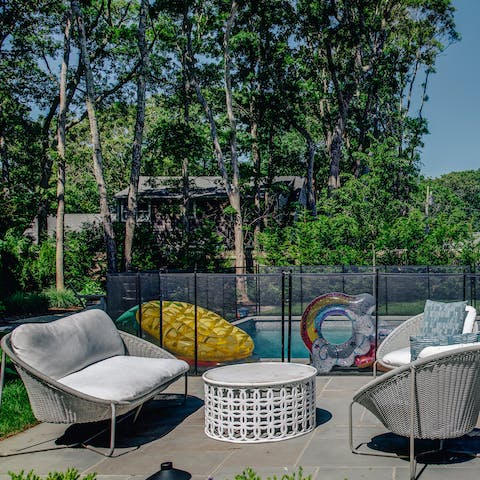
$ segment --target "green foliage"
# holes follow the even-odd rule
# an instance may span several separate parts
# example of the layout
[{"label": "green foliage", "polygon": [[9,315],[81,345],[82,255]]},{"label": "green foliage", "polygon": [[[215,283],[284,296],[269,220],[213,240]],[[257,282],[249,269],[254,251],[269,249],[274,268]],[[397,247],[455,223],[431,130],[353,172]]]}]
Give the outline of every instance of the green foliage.
[{"label": "green foliage", "polygon": [[[311,480],[311,475],[305,476],[303,474],[303,468],[300,466],[298,471],[291,474],[285,474],[278,478],[275,474],[273,477],[268,476],[266,480]],[[254,470],[250,468],[246,468],[241,474],[235,476],[233,480],[263,480]]]},{"label": "green foliage", "polygon": [[[212,221],[205,220],[203,224],[186,232],[179,228],[169,232],[164,232],[160,237],[155,231],[155,227],[148,223],[139,224],[135,229],[133,263],[134,268],[140,270],[153,270],[163,268],[174,270],[192,270],[196,268],[200,270],[213,270],[221,268],[223,262],[219,259],[224,247]],[[119,258],[121,258],[124,232],[124,224],[116,224],[116,234],[119,245]]]},{"label": "green foliage", "polygon": [[43,290],[43,294],[47,297],[50,308],[56,308],[60,309],[73,307],[82,305],[79,299],[72,290],[67,289],[60,291],[53,287]]},{"label": "green foliage", "polygon": [[36,420],[31,409],[27,393],[23,383],[20,379],[6,381],[3,392],[2,399],[2,407],[0,411],[0,438],[15,433],[19,432],[35,424]]},{"label": "green foliage", "polygon": [[315,219],[310,218],[305,212],[302,217],[291,226],[285,228],[279,227],[265,230],[260,237],[260,241],[263,246],[268,264],[279,265],[304,265],[369,264],[369,259],[365,257],[358,225],[351,216],[340,214],[334,217],[320,216]]},{"label": "green foliage", "polygon": [[104,288],[106,266],[106,258],[104,246],[104,239],[102,227],[97,226],[93,226],[82,230],[78,232],[68,232],[65,238],[65,254],[64,258],[65,280],[66,285],[78,293],[86,294],[102,292]]},{"label": "green foliage", "polygon": [[2,297],[10,295],[17,289],[31,287],[35,282],[27,266],[35,261],[39,249],[34,245],[32,241],[16,233],[11,228],[0,241],[0,277],[1,293]]},{"label": "green foliage", "polygon": [[[80,476],[79,472],[75,468],[70,468],[63,472],[49,472],[47,476],[40,476],[36,474],[33,470],[25,474],[23,470],[18,473],[9,472],[11,480],[79,480]],[[82,476],[82,480],[95,480],[97,474],[91,473],[83,477]]]},{"label": "green foliage", "polygon": [[5,298],[3,301],[5,308],[4,314],[19,315],[43,313],[48,312],[49,305],[49,301],[47,296],[43,294],[35,293],[16,292]]}]

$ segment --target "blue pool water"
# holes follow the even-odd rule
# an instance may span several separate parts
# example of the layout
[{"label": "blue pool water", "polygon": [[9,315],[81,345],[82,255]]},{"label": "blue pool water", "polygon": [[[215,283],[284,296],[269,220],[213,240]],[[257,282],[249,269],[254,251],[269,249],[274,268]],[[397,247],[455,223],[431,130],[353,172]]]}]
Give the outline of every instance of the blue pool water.
[{"label": "blue pool water", "polygon": [[[255,347],[252,355],[262,358],[282,358],[282,339],[281,324],[273,321],[270,325],[266,322],[256,322],[251,320],[242,324],[236,325],[252,337]],[[351,327],[348,323],[340,326],[324,326],[322,329],[323,336],[332,344],[340,344],[346,341],[351,337],[352,331]],[[291,358],[309,358],[309,352],[304,343],[301,337],[300,332],[299,322],[294,322],[292,326],[291,349]],[[285,333],[285,343],[284,356],[288,355],[287,347],[288,343],[288,333],[286,328]]]}]

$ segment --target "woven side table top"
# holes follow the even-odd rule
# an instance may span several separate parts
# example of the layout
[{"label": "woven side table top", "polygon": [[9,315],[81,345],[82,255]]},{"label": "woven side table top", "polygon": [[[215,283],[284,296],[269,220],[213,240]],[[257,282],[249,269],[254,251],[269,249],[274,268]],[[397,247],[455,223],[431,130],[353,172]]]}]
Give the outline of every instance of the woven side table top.
[{"label": "woven side table top", "polygon": [[317,371],[314,367],[302,364],[271,362],[259,362],[261,363],[238,364],[215,368],[204,373],[203,378],[205,385],[205,432],[209,437],[230,442],[262,442],[277,441],[302,435],[314,429],[316,422],[315,389],[315,379]]}]

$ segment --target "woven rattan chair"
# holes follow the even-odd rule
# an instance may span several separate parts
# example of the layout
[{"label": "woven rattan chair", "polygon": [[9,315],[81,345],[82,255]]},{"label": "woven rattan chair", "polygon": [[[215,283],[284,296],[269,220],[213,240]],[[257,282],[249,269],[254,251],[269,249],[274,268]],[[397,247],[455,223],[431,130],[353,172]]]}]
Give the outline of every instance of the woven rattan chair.
[{"label": "woven rattan chair", "polygon": [[[88,310],[56,321],[49,324],[25,324],[3,337],[1,341],[2,355],[2,369],[0,373],[0,407],[5,371],[6,355],[10,358],[26,387],[34,415],[39,421],[66,424],[95,422],[110,419],[110,447],[105,456],[112,456],[115,446],[115,425],[118,417],[136,409],[134,421],[137,417],[143,404],[154,397],[171,383],[185,375],[184,401],[187,394],[187,378],[188,364],[178,359],[163,349],[144,340],[117,330],[106,313],[100,310]],[[102,377],[97,369],[90,378],[98,379],[96,387],[108,391],[103,395],[95,396],[88,387],[82,388],[85,378],[77,379],[78,388],[72,388],[70,379],[77,373],[81,376],[89,368],[97,368],[102,359],[103,352],[99,352],[103,339],[98,342],[99,331],[106,327],[107,344],[112,335],[121,352],[112,356],[111,349],[104,361],[109,363]],[[61,355],[70,352],[72,357],[83,361],[83,365],[78,365],[77,372],[72,361],[65,368],[71,367],[65,374],[44,373],[50,370],[45,365],[50,357],[53,368],[62,368],[70,359],[59,360]],[[66,333],[60,341],[67,344],[64,349],[60,344],[57,351],[45,348],[45,338],[52,329]],[[98,343],[90,350],[91,358],[81,359],[83,352],[73,351],[80,342],[95,342],[95,336]],[[140,370],[143,365],[143,372],[126,372],[115,366],[115,361],[119,361],[121,366],[126,362]],[[22,344],[28,346],[27,352],[24,356],[16,347],[25,336],[25,332],[30,335],[29,342]],[[78,334],[77,338],[69,336],[73,324]],[[147,370],[153,373],[154,380],[145,379]],[[132,391],[131,384],[136,381],[136,376],[140,378]],[[122,378],[130,384],[122,385]],[[37,358],[38,362],[30,361]],[[85,444],[87,448],[95,449]]]},{"label": "woven rattan chair", "polygon": [[415,439],[440,440],[440,452],[443,447],[443,440],[463,436],[475,428],[480,409],[480,344],[475,344],[417,360],[406,366],[397,368],[373,380],[355,393],[350,407],[349,426],[350,447],[353,453],[382,456],[392,456],[391,454],[360,450],[361,444],[354,448],[353,435],[353,405],[357,403],[363,406],[379,419],[386,428],[395,434],[410,438],[410,478],[415,479]]},{"label": "woven rattan chair", "polygon": [[[389,333],[379,346],[376,353],[376,361],[374,365],[374,376],[377,370],[387,371],[393,368],[410,363],[410,336],[421,335],[423,323],[424,314],[422,313],[405,321]],[[476,322],[476,309],[471,306],[466,306],[466,314],[463,331],[462,333],[467,333],[476,332],[478,329]],[[404,359],[395,364],[388,363],[384,361],[385,356],[393,352],[403,352]]]}]

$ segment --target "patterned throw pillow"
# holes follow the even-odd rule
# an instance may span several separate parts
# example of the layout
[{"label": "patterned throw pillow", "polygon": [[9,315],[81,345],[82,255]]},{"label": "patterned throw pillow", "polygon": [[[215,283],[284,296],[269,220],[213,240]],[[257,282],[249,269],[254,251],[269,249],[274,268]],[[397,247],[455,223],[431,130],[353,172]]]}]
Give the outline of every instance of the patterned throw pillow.
[{"label": "patterned throw pillow", "polygon": [[477,342],[478,334],[476,333],[464,333],[466,334],[449,335],[448,338],[448,345],[461,344],[473,343]]},{"label": "patterned throw pillow", "polygon": [[452,335],[461,334],[463,330],[463,326],[466,313],[465,309],[467,301],[446,303],[427,300],[425,304],[422,334],[425,336],[436,337],[444,335]]},{"label": "patterned throw pillow", "polygon": [[412,362],[417,359],[419,354],[424,348],[432,346],[441,346],[448,345],[448,336],[425,336],[421,335],[419,336],[410,336],[410,346],[411,360]]}]

